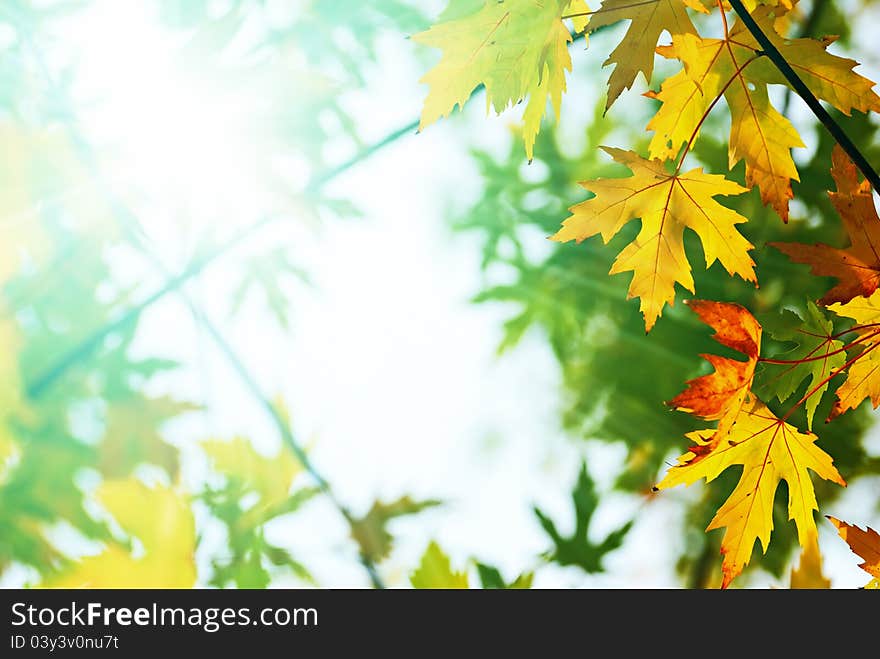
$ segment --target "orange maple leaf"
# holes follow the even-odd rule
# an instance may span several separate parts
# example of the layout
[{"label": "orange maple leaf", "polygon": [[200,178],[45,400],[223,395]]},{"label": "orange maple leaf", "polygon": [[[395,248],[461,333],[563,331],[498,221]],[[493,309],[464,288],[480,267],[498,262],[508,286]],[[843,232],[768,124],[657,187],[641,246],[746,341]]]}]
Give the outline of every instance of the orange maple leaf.
[{"label": "orange maple leaf", "polygon": [[880,589],[880,534],[869,527],[863,530],[857,526],[843,522],[831,516],[827,516],[830,522],[836,527],[841,538],[845,540],[853,552],[866,561],[858,566],[875,578],[865,588]]},{"label": "orange maple leaf", "polygon": [[698,300],[686,302],[705,323],[717,331],[712,337],[719,343],[746,355],[747,361],[707,354],[702,355],[715,369],[713,373],[687,381],[687,388],[667,404],[675,408],[709,420],[720,420],[716,434],[710,445],[691,448],[696,453],[704,452],[726,435],[741,409],[751,387],[760,350],[762,327],[749,311],[737,304]]},{"label": "orange maple leaf", "polygon": [[832,173],[838,190],[828,193],[843,222],[851,243],[849,247],[840,249],[821,244],[809,245],[798,243],[769,243],[784,253],[794,262],[810,265],[813,274],[838,278],[839,282],[821,300],[821,304],[845,303],[859,296],[869,297],[880,285],[880,220],[872,196],[872,190],[868,181],[860,181],[856,167],[839,146],[835,146],[832,158]]}]

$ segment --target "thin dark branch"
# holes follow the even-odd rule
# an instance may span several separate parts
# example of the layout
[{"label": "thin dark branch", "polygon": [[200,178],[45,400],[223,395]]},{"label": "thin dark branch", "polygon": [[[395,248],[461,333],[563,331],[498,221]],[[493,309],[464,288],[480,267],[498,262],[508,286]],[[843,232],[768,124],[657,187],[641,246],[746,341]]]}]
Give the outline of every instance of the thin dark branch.
[{"label": "thin dark branch", "polygon": [[[798,38],[812,37],[814,31],[821,20],[828,5],[828,0],[815,0],[812,5],[810,12],[798,31]],[[790,88],[786,89],[783,103],[782,114],[787,117],[792,94]]]},{"label": "thin dark branch", "polygon": [[[192,303],[189,304],[195,318],[207,332],[250,393],[258,401],[277,427],[286,446],[291,450],[307,472],[314,480],[323,494],[328,498],[350,526],[353,529],[357,521],[346,506],[338,499],[329,482],[315,467],[308,454],[297,440],[288,423],[278,408],[264,393],[257,382],[231,346],[210,319]],[[368,556],[361,552],[360,559],[369,576],[373,586],[382,590],[385,586],[376,566]]]},{"label": "thin dark branch", "polygon": [[745,8],[741,0],[730,0],[730,4],[764,51],[795,91],[804,101],[871,184],[875,191],[880,192],[880,177],[861,152],[836,121],[825,109],[803,81]]},{"label": "thin dark branch", "polygon": [[[104,333],[97,333],[81,345],[82,350],[69,354],[69,359],[58,363],[54,372],[63,372],[83,354],[96,349],[107,335],[137,319],[143,310],[168,292],[176,289],[190,309],[194,317],[207,331],[248,390],[268,413],[278,429],[284,442],[353,530],[356,521],[351,513],[336,496],[330,484],[315,467],[307,453],[297,440],[288,422],[273,403],[267,398],[240,358],[216,327],[180,286],[183,281],[197,274],[208,263],[204,258],[196,261],[182,276],[171,277],[166,266],[139,239],[136,215],[104,183],[98,162],[90,144],[80,133],[73,114],[68,112],[65,117],[70,136],[80,158],[110,204],[115,218],[123,232],[167,279],[166,285],[136,307],[128,310],[117,321],[106,327]],[[307,189],[306,193],[315,194],[327,183],[394,141],[415,130],[417,123],[412,123],[393,132],[348,160],[318,176]],[[32,49],[47,83],[52,91],[64,100],[64,107],[70,106],[69,100],[56,85],[46,66],[38,49],[32,45]],[[360,559],[374,587],[380,589],[386,586],[371,558],[360,552]],[[43,386],[39,382],[28,392],[35,397],[41,394]],[[42,379],[49,384],[57,376]],[[263,226],[263,220],[256,225]]]},{"label": "thin dark branch", "polygon": [[[74,365],[97,350],[107,336],[137,320],[143,311],[169,293],[174,291],[198,274],[206,267],[268,225],[276,218],[269,215],[235,233],[231,238],[193,260],[183,272],[169,279],[156,291],[138,304],[122,312],[120,316],[101,327],[65,353],[54,363],[28,383],[27,392],[30,397],[38,398]],[[381,140],[367,147],[345,162],[316,177],[306,191],[313,195],[337,177],[407,134],[411,134],[418,128],[418,122],[412,122],[394,131]]]}]

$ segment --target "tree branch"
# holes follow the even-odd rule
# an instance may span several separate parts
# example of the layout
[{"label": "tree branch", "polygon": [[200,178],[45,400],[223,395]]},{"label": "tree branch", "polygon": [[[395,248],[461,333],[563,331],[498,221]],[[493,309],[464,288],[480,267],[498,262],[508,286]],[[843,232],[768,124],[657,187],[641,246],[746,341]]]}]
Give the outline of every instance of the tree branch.
[{"label": "tree branch", "polygon": [[[798,31],[798,38],[811,37],[815,29],[821,20],[828,5],[828,0],[815,0],[812,5],[810,12]],[[782,114],[787,117],[791,99],[791,88],[786,89],[783,103]]]},{"label": "tree branch", "polygon": [[[196,319],[208,333],[228,362],[236,372],[242,382],[271,418],[279,431],[286,446],[291,450],[307,472],[314,480],[323,494],[330,500],[352,529],[357,521],[345,505],[338,499],[330,484],[313,464],[307,453],[297,440],[292,431],[288,422],[282,415],[276,405],[264,394],[259,385],[237,354],[209,318],[195,305],[195,304],[188,302],[192,312]],[[376,566],[368,556],[361,552],[360,560],[368,574],[374,588],[384,589],[385,585]]]},{"label": "tree branch", "polygon": [[[169,293],[174,291],[198,274],[206,267],[272,222],[276,218],[270,215],[239,231],[226,241],[196,258],[183,272],[169,279],[157,290],[140,303],[126,310],[117,318],[99,328],[65,353],[54,363],[27,384],[27,394],[33,398],[38,398],[76,363],[92,354],[107,336],[138,319],[142,312]],[[306,194],[314,194],[337,177],[405,135],[414,133],[419,123],[415,121],[394,131],[379,141],[367,147],[345,162],[316,177],[306,190]]]},{"label": "tree branch", "polygon": [[810,109],[843,149],[876,191],[880,194],[880,176],[832,116],[826,111],[817,98],[810,90],[748,12],[740,0],[730,0],[730,4],[764,51],[786,79],[793,89],[804,101]]}]

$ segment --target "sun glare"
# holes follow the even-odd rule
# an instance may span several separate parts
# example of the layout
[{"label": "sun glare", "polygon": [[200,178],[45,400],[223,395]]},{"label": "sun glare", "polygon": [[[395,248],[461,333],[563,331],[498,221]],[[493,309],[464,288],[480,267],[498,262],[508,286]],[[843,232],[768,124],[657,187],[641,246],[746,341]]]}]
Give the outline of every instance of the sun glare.
[{"label": "sun glare", "polygon": [[[76,50],[82,75],[77,81],[79,94],[85,97],[86,112],[79,118],[91,141],[99,146],[102,171],[117,193],[149,214],[148,229],[169,230],[182,226],[193,227],[217,222],[222,216],[224,225],[250,223],[263,208],[268,187],[259,184],[262,155],[254,130],[260,124],[254,116],[255,106],[233,83],[216,74],[217,66],[184,65],[187,43],[178,32],[167,30],[142,7],[140,20],[133,20],[131,3],[101,3],[81,18],[89,28],[69,31],[78,41],[69,45]],[[124,20],[113,16],[124,11]]]}]

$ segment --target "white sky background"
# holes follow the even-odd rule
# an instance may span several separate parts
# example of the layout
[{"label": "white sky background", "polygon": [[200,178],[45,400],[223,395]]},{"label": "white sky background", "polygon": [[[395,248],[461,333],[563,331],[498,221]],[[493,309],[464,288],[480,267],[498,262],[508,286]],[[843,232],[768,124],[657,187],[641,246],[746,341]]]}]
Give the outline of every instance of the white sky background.
[{"label": "white sky background", "polygon": [[[622,448],[566,438],[559,429],[560,379],[556,363],[543,337],[531,332],[519,348],[500,359],[494,356],[509,309],[467,302],[480,289],[479,250],[474,236],[452,236],[447,221],[449,208],[463,208],[478,196],[480,183],[467,152],[476,144],[504,152],[515,113],[486,119],[480,101],[466,113],[402,140],[342,176],[330,190],[351,199],[366,213],[363,219],[329,221],[316,232],[296,227],[267,234],[209,270],[187,290],[205,306],[269,394],[282,393],[292,410],[294,427],[301,440],[313,445],[314,462],[356,514],[365,512],[375,497],[390,500],[404,494],[447,501],[447,506],[390,524],[398,547],[381,569],[391,585],[403,585],[429,540],[436,538],[460,566],[469,556],[500,566],[507,578],[538,565],[537,554],[550,547],[530,508],[537,502],[567,531],[573,523],[570,493],[583,455],[588,455],[590,472],[604,492],[610,487],[625,454]],[[209,412],[175,424],[169,435],[191,458],[186,481],[194,487],[204,476],[204,465],[190,444],[197,437],[243,434],[268,453],[279,445],[276,432],[205,335],[197,330],[179,297],[169,297],[143,317],[138,347],[146,354],[175,357],[187,364],[183,372],[157,382],[156,392],[171,391],[209,405]],[[671,587],[680,584],[672,566],[680,550],[680,504],[705,485],[667,493],[649,503],[617,493],[604,498],[592,528],[598,539],[634,515],[638,520],[623,549],[606,559],[607,574],[587,576],[575,568],[542,567],[536,574],[537,587]],[[382,40],[380,61],[369,77],[367,91],[347,94],[342,101],[355,114],[368,144],[417,117],[424,90],[417,82],[426,64],[414,58],[415,45],[394,34]],[[299,513],[272,525],[268,534],[308,566],[322,586],[359,586],[367,583],[344,524],[327,501],[316,499]],[[228,293],[239,275],[229,264],[277,239],[296,237],[295,260],[312,275],[316,287],[295,289],[291,332],[281,332],[256,298],[235,318],[228,317]],[[136,59],[145,70],[140,85],[156,84],[155,94],[170,93],[160,67],[150,78],[151,58],[142,56],[153,33],[146,22],[135,36],[101,30],[138,3],[97,2],[80,28],[65,31],[64,38],[81,51],[90,83],[120,97],[119,76]],[[820,541],[834,586],[854,587],[867,581],[856,560],[829,525],[820,523]],[[877,512],[867,503],[880,498],[877,480],[853,487],[834,509],[851,522],[878,524]],[[581,83],[567,95],[563,130],[580,134],[579,109],[591,107],[602,85]],[[142,219],[171,261],[177,251],[175,218],[158,213]],[[588,54],[575,48],[575,65],[597,81],[611,40],[596,38]],[[90,129],[105,140],[139,127],[120,108],[120,116],[96,115]],[[162,165],[145,161],[131,165],[138,176],[149,176],[147,164],[160,174],[160,185],[180,186]],[[143,279],[144,294],[160,280],[137,267],[130,276]],[[204,541],[206,550],[223,539],[208,525]],[[755,575],[754,585],[788,585],[765,575]],[[186,145],[180,145],[179,168],[199,167],[186,159]],[[225,213],[195,220],[227,222],[232,213]],[[864,20],[865,44],[873,44],[870,23]],[[224,157],[208,144],[209,161]],[[617,107],[638,98],[635,91]],[[282,577],[276,585],[297,585]]]}]

